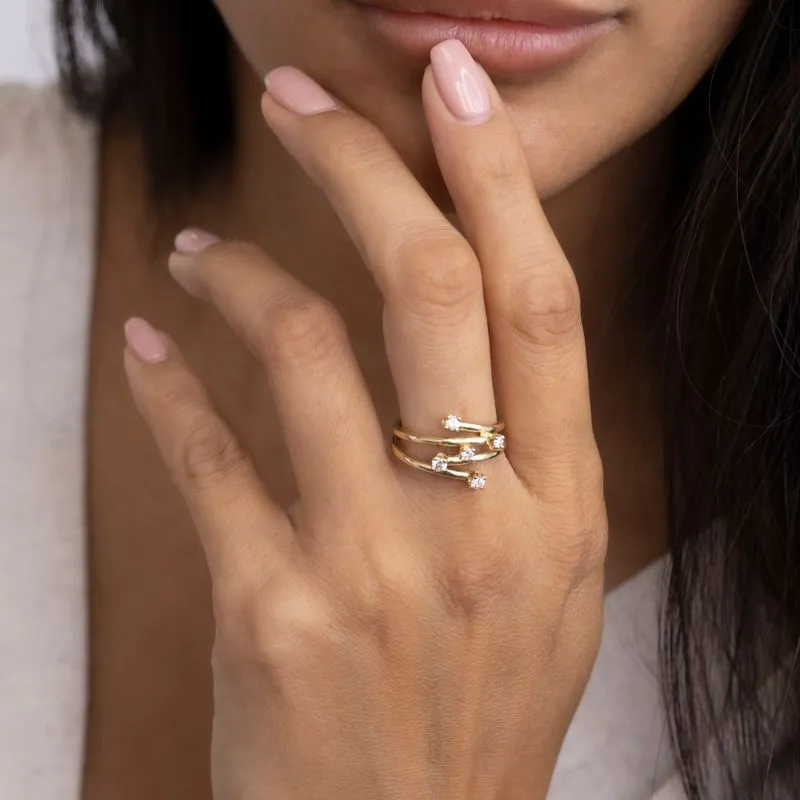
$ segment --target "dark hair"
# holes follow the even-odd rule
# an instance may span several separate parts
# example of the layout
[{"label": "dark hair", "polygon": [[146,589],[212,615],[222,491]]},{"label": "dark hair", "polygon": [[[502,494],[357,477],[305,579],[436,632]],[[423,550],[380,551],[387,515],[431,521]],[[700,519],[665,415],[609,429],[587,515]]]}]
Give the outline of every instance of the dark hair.
[{"label": "dark hair", "polygon": [[231,46],[225,25],[211,0],[54,0],[56,45],[62,89],[77,111],[102,121],[121,114],[135,121],[142,133],[149,181],[154,197],[164,200],[191,191],[215,165],[223,165],[233,146],[235,136]]},{"label": "dark hair", "polygon": [[[661,631],[662,677],[674,748],[690,798],[798,797],[800,793],[800,492],[800,70],[800,1],[754,0],[739,30],[723,55],[678,111],[674,207],[664,224],[669,245],[658,293],[660,330],[666,335],[664,383],[667,491],[672,558]],[[124,105],[142,128],[152,189],[158,197],[184,192],[209,164],[223,162],[233,149],[235,136],[231,48],[223,22],[209,0],[55,0],[62,86],[76,108],[102,120]],[[87,42],[95,52],[88,60],[81,55]]]}]

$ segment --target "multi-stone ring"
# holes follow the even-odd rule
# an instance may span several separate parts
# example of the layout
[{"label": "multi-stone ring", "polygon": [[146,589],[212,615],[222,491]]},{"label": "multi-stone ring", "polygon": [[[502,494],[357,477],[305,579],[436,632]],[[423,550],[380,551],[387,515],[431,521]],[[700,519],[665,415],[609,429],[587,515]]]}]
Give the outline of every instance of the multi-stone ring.
[{"label": "multi-stone ring", "polygon": [[[480,472],[454,469],[459,465],[490,460],[504,453],[506,442],[503,422],[484,424],[466,422],[456,415],[449,415],[441,420],[442,427],[450,433],[455,434],[463,432],[467,435],[435,436],[422,436],[411,433],[403,428],[402,423],[399,419],[394,428],[392,446],[393,454],[407,465],[420,470],[446,477],[456,478],[465,481],[471,489],[484,489],[488,480],[486,475]],[[405,451],[402,446],[404,442],[436,446],[438,451],[428,462],[415,458]],[[444,450],[456,448],[456,453],[448,453]]]}]

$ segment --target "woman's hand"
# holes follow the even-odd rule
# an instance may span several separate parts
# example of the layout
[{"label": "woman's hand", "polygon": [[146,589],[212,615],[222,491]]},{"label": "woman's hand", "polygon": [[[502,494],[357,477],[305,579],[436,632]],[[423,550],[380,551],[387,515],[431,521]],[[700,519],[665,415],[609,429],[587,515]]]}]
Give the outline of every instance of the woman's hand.
[{"label": "woman's hand", "polygon": [[467,234],[463,237],[443,216],[375,126],[331,101],[304,76],[286,67],[272,74],[262,108],[270,126],[329,197],[384,292],[386,344],[405,429],[442,436],[441,418],[454,413],[468,421],[492,423],[500,407],[507,425],[507,454],[487,463],[488,486],[482,491],[411,468],[392,456],[337,312],[254,247],[184,233],[171,262],[173,273],[187,289],[215,304],[268,369],[302,499],[288,516],[267,493],[247,456],[172,343],[137,320],[129,324],[125,363],[134,396],[197,523],[213,578],[217,635],[213,656],[216,704],[213,769],[216,800],[544,798],[562,741],[592,668],[600,637],[606,528],[601,465],[592,430],[577,282],[540,208],[520,140],[493,85],[457,42],[437,47],[423,82],[424,104],[440,166]]}]

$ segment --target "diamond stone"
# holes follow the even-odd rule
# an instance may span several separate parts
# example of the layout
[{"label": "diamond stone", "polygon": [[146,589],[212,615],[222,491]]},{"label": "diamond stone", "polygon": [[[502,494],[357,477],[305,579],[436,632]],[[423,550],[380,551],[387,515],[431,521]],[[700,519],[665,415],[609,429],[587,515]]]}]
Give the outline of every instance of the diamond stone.
[{"label": "diamond stone", "polygon": [[446,472],[449,467],[449,465],[446,454],[439,454],[435,455],[431,462],[431,466],[434,471],[441,473]]},{"label": "diamond stone", "polygon": [[471,460],[476,454],[476,448],[472,445],[468,444],[461,447],[459,452],[459,456],[461,460]]},{"label": "diamond stone", "polygon": [[492,437],[490,441],[490,446],[492,450],[499,451],[504,450],[505,446],[505,435],[499,434]]},{"label": "diamond stone", "polygon": [[461,420],[458,416],[450,415],[444,419],[442,424],[446,430],[451,431],[459,431],[460,427]]},{"label": "diamond stone", "polygon": [[467,480],[469,487],[473,489],[484,489],[487,483],[487,478],[485,474],[474,472],[470,474]]}]

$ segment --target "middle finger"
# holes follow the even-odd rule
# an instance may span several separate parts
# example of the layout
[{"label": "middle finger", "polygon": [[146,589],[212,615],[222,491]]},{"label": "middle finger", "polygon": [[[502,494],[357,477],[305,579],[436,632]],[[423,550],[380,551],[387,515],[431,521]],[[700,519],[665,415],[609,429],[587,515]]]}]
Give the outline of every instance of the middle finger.
[{"label": "middle finger", "polygon": [[420,434],[442,433],[441,418],[452,413],[470,421],[491,423],[496,417],[487,323],[480,266],[472,248],[442,214],[379,129],[355,113],[327,101],[323,90],[295,68],[282,67],[269,74],[262,108],[267,122],[289,151],[323,189],[371,271],[385,299],[384,326],[387,351],[404,425]]}]

